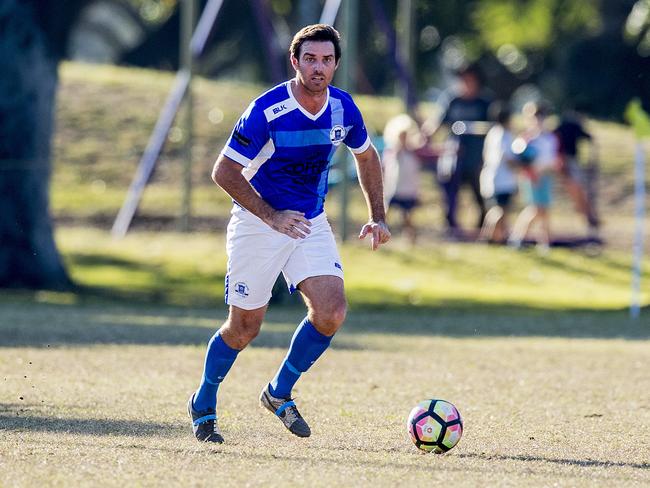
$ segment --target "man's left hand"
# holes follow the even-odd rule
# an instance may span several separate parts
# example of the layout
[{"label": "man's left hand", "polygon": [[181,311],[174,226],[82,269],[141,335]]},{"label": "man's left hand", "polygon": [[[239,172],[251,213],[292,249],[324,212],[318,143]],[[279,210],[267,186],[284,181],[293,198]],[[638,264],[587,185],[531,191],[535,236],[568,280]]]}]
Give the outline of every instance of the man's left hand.
[{"label": "man's left hand", "polygon": [[362,227],[359,235],[359,239],[364,239],[366,235],[371,235],[371,247],[373,251],[379,248],[380,245],[389,241],[391,234],[385,222],[381,221],[378,222],[370,221]]}]

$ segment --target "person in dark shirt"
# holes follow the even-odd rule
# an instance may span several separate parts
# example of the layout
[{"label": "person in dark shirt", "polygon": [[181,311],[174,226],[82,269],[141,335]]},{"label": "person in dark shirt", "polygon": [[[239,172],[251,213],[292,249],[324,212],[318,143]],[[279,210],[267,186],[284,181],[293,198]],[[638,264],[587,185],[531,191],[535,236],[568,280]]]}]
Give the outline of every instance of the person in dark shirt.
[{"label": "person in dark shirt", "polygon": [[560,123],[554,132],[558,139],[559,165],[561,179],[578,212],[584,215],[586,219],[591,232],[597,232],[600,222],[596,212],[594,202],[587,190],[589,183],[579,163],[578,146],[580,141],[584,140],[589,142],[590,148],[590,158],[595,159],[596,148],[592,135],[584,129],[582,118],[578,112],[568,111],[562,115]]},{"label": "person in dark shirt", "polygon": [[456,216],[458,193],[462,186],[468,186],[474,197],[479,215],[477,228],[481,228],[486,212],[486,206],[480,191],[480,175],[483,164],[483,147],[485,136],[490,127],[488,120],[488,111],[491,101],[481,93],[482,77],[477,66],[469,66],[458,73],[460,84],[460,93],[450,101],[438,125],[432,128],[428,121],[423,126],[423,132],[430,136],[442,127],[448,128],[449,133],[443,153],[438,160],[437,177],[444,191],[446,207],[446,218],[449,234],[458,236],[460,232]]}]

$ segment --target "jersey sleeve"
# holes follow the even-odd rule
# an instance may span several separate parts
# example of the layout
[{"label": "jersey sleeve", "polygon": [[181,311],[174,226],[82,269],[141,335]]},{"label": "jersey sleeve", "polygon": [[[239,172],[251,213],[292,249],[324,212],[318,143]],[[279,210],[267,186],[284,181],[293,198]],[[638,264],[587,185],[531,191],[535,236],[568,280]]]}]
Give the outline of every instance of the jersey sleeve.
[{"label": "jersey sleeve", "polygon": [[353,153],[358,154],[362,153],[367,150],[371,143],[363,118],[360,111],[356,105],[352,102],[351,107],[351,119],[346,121],[346,125],[351,126],[344,140],[345,143]]},{"label": "jersey sleeve", "polygon": [[269,139],[269,129],[265,114],[261,108],[253,101],[242,115],[236,124],[222,152],[223,155],[244,166],[248,166],[258,155]]}]

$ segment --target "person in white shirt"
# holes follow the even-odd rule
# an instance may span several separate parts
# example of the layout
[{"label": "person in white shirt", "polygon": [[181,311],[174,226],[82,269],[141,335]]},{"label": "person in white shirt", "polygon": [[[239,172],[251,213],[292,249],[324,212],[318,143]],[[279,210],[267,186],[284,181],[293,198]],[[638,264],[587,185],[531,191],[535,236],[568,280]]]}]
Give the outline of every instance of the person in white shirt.
[{"label": "person in white shirt", "polygon": [[497,243],[505,243],[508,234],[507,213],[513,197],[517,191],[517,177],[515,156],[512,152],[513,135],[510,128],[511,115],[509,110],[502,106],[495,106],[496,116],[496,123],[488,132],[484,141],[483,156],[484,164],[480,177],[481,195],[492,205],[485,218],[478,240]]},{"label": "person in white shirt", "polygon": [[424,142],[416,122],[408,114],[401,114],[389,120],[385,127],[383,135],[385,146],[382,157],[384,168],[385,201],[388,208],[396,208],[401,211],[402,219],[402,230],[411,244],[415,244],[417,231],[412,218],[413,211],[419,204],[419,193],[421,162],[416,152],[417,148],[422,146]]}]

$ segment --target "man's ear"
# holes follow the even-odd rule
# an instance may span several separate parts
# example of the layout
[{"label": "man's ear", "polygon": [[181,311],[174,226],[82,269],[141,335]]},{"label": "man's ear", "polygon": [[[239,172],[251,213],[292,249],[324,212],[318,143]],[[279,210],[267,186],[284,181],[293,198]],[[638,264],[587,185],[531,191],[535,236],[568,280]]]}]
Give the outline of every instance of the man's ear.
[{"label": "man's ear", "polygon": [[291,64],[295,71],[296,69],[297,71],[299,62],[298,60],[295,56],[291,55],[290,58]]}]

